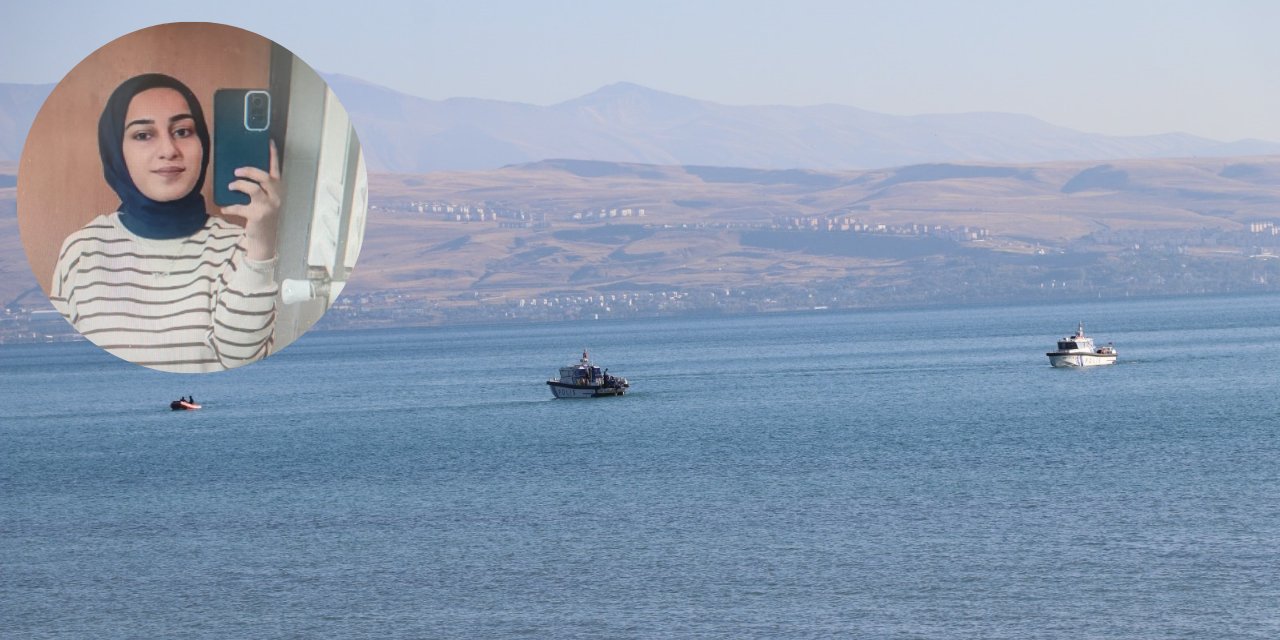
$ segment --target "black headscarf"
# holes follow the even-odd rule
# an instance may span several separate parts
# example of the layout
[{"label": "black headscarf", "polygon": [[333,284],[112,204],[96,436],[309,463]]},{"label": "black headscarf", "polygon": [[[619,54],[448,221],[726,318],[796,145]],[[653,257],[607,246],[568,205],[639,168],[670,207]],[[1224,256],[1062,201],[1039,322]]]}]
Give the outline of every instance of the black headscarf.
[{"label": "black headscarf", "polygon": [[[98,130],[99,146],[106,181],[121,199],[120,220],[128,230],[142,237],[156,239],[169,239],[190,236],[203,227],[208,217],[201,191],[205,178],[210,155],[210,136],[200,104],[190,89],[178,80],[167,75],[151,73],[130,78],[117,87],[108,100],[100,118]],[[199,177],[190,193],[174,201],[160,202],[150,199],[139,190],[130,176],[122,151],[127,113],[131,101],[139,92],[155,88],[168,88],[176,90],[185,98],[194,121],[194,126],[203,149],[203,155]]]}]

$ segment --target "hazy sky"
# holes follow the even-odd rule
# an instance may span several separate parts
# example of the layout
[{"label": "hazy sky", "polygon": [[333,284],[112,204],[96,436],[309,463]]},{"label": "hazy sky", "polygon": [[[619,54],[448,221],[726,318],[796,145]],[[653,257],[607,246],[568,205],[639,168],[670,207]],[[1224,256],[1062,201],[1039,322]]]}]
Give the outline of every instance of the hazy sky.
[{"label": "hazy sky", "polygon": [[413,95],[435,99],[463,96],[546,104],[567,100],[620,80],[686,96],[728,104],[842,104],[898,115],[982,111],[1023,113],[1078,130],[1111,134],[1143,134],[1182,131],[1225,141],[1250,137],[1280,140],[1280,3],[1268,0],[1138,1],[828,1],[682,0],[486,2],[482,0],[273,3],[221,0],[196,7],[180,2],[23,2],[7,0],[0,23],[0,82],[53,83],[94,49],[133,30],[170,21],[215,21],[248,29],[281,43],[319,71],[348,74]]}]

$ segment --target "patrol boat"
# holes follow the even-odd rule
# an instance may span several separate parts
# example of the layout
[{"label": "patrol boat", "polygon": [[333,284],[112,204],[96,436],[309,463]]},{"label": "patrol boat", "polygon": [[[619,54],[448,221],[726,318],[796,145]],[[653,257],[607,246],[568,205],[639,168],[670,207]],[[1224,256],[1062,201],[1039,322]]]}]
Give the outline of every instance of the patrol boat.
[{"label": "patrol boat", "polygon": [[1060,339],[1057,343],[1057,350],[1046,354],[1050,360],[1051,366],[1061,368],[1072,368],[1107,365],[1115,364],[1117,357],[1117,352],[1111,343],[1101,347],[1095,347],[1093,339],[1085,335],[1083,322],[1079,322],[1076,334]]},{"label": "patrol boat", "polygon": [[556,398],[585,398],[624,395],[630,384],[625,378],[611,375],[590,361],[587,351],[584,349],[580,362],[559,368],[559,378],[548,379],[547,384]]}]

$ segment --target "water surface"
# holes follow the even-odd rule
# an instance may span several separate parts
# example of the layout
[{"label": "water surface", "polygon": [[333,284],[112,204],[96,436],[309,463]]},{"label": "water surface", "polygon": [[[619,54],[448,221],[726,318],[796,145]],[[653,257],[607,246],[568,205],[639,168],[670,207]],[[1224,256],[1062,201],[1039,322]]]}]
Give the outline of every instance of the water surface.
[{"label": "water surface", "polygon": [[[701,637],[1070,638],[1280,638],[1280,412],[1274,363],[1280,360],[1280,296],[1129,301],[1037,307],[1003,307],[308,334],[280,354],[238,371],[195,377],[152,372],[114,359],[85,344],[0,346],[0,636],[38,638],[190,637],[495,638]],[[543,381],[583,350],[633,384],[624,398],[553,400]],[[1120,364],[1085,370],[1053,370],[1044,354],[1081,319],[1100,342],[1115,341]],[[169,412],[167,401],[189,393],[205,406],[200,412]]]}]

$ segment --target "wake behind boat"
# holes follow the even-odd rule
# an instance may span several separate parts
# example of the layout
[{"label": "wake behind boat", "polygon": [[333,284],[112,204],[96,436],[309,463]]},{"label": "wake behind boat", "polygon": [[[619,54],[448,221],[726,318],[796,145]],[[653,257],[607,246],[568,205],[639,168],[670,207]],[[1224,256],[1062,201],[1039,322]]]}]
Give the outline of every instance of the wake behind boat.
[{"label": "wake behind boat", "polygon": [[1117,357],[1117,352],[1111,343],[1101,347],[1095,347],[1093,339],[1085,335],[1084,331],[1083,322],[1080,322],[1075,334],[1062,339],[1057,342],[1057,350],[1046,354],[1050,360],[1051,366],[1061,368],[1074,368],[1115,364]]},{"label": "wake behind boat", "polygon": [[625,378],[609,375],[606,370],[602,370],[591,362],[585,349],[579,362],[559,368],[559,378],[548,379],[547,384],[556,398],[583,398],[624,395],[630,384]]}]

